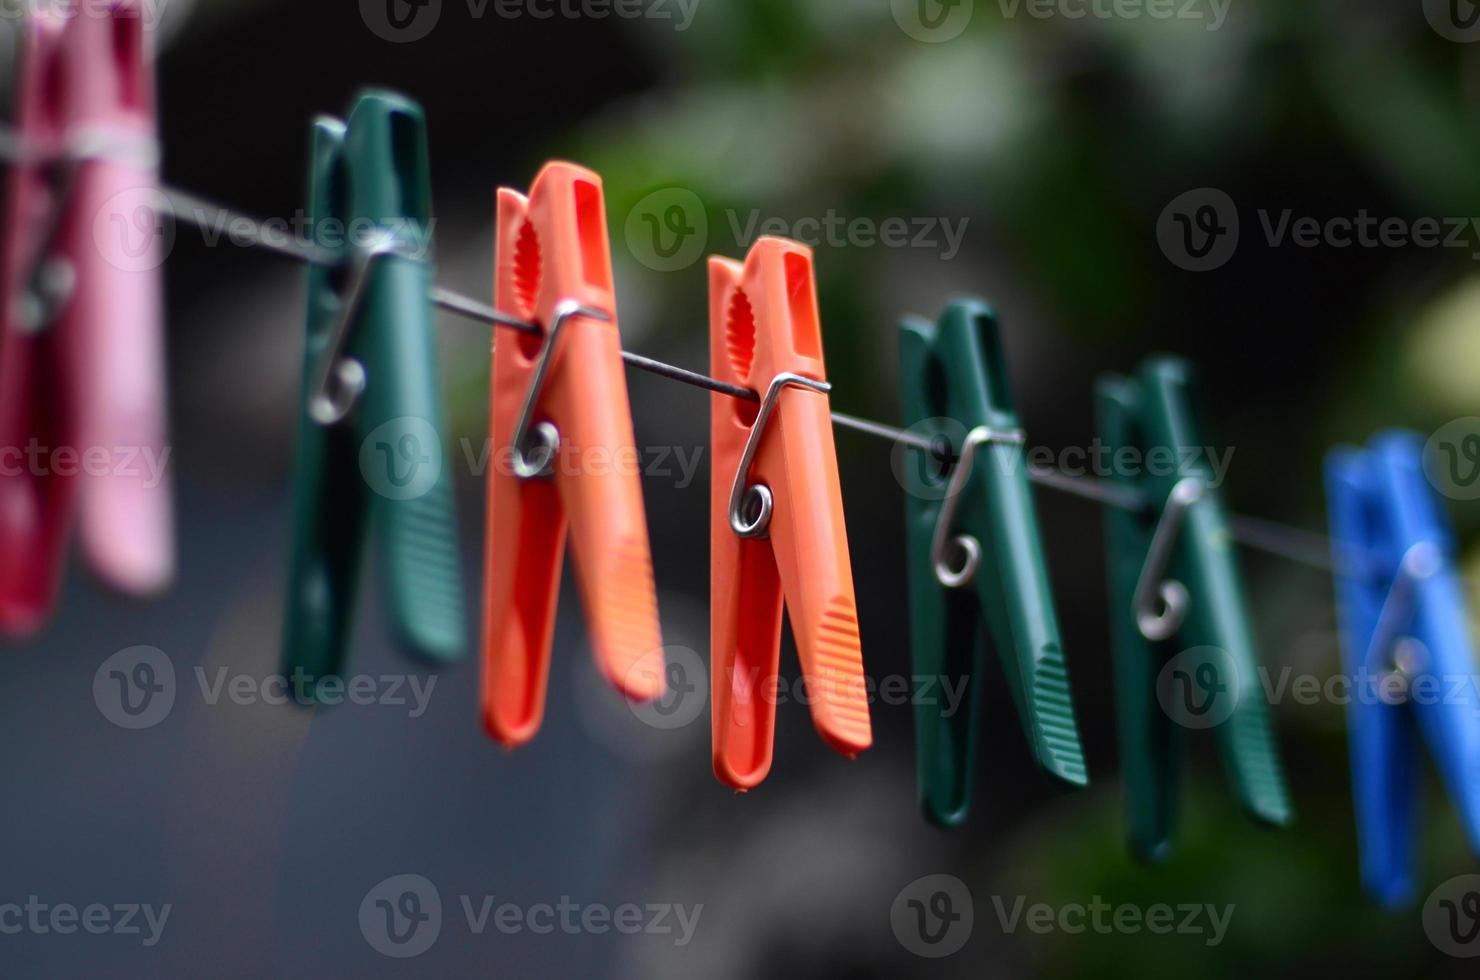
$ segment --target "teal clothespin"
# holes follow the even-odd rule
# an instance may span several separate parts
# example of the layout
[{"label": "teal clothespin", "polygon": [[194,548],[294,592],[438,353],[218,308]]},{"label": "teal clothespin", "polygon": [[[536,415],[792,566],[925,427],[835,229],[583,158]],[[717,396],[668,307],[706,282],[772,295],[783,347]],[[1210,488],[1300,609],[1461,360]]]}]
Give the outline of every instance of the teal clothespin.
[{"label": "teal clothespin", "polygon": [[1251,630],[1228,522],[1215,488],[1208,447],[1192,405],[1192,369],[1182,360],[1166,357],[1149,359],[1136,378],[1105,376],[1096,387],[1098,427],[1114,473],[1113,481],[1141,503],[1140,509],[1108,508],[1106,515],[1107,564],[1117,713],[1132,849],[1149,862],[1168,857],[1173,846],[1180,727],[1214,729],[1225,768],[1244,807],[1267,824],[1283,826],[1293,819],[1267,702],[1257,676]]},{"label": "teal clothespin", "polygon": [[[1024,440],[1009,388],[995,314],[986,303],[965,299],[950,302],[936,324],[910,317],[900,326],[904,425],[937,441],[944,451],[938,455],[917,447],[905,450],[916,467],[905,500],[914,671],[920,688],[916,691],[917,767],[924,813],[939,826],[958,826],[965,820],[970,804],[987,641],[989,633],[1034,757],[1050,773],[1081,786],[1087,777],[1028,477]],[[959,706],[943,695],[945,685],[965,685],[965,699]]]},{"label": "teal clothespin", "polygon": [[463,599],[450,476],[442,462],[445,432],[433,330],[429,171],[424,115],[417,104],[394,94],[370,91],[357,98],[347,122],[322,117],[314,122],[308,212],[314,243],[331,261],[309,265],[304,386],[295,463],[293,527],[283,653],[284,671],[300,697],[313,697],[322,678],[339,674],[345,662],[365,530],[372,520],[376,527],[388,615],[398,642],[432,661],[458,660],[465,652]]}]

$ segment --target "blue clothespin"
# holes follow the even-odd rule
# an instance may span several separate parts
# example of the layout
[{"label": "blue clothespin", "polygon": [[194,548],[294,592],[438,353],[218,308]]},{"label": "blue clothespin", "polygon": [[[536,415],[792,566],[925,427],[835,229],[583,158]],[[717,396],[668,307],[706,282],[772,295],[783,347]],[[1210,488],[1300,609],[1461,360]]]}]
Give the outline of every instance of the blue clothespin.
[{"label": "blue clothespin", "polygon": [[1363,889],[1384,906],[1399,907],[1416,894],[1419,781],[1417,735],[1421,733],[1460,815],[1473,849],[1480,854],[1480,694],[1460,581],[1453,560],[1453,544],[1441,503],[1426,481],[1422,466],[1423,441],[1413,433],[1390,432],[1377,435],[1365,450],[1345,446],[1329,453],[1326,468],[1344,668],[1353,685],[1348,718]]}]

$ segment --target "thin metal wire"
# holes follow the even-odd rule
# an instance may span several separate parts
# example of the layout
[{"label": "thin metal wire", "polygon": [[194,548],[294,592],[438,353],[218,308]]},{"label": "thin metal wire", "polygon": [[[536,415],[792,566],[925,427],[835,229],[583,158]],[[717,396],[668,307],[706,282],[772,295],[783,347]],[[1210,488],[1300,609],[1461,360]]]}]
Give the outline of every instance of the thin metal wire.
[{"label": "thin metal wire", "polygon": [[234,242],[239,239],[254,247],[260,248],[303,263],[331,266],[338,260],[334,254],[308,243],[266,233],[263,223],[238,211],[211,202],[185,191],[161,186],[161,198],[172,217],[208,231],[230,228],[233,233],[225,238]]},{"label": "thin metal wire", "polygon": [[1373,629],[1363,663],[1368,668],[1383,675],[1392,671],[1405,675],[1411,673],[1411,666],[1401,663],[1399,640],[1413,617],[1414,592],[1420,583],[1433,577],[1442,569],[1443,554],[1432,541],[1421,541],[1409,547],[1400,560],[1397,571]]},{"label": "thin metal wire", "polygon": [[314,421],[322,425],[333,425],[347,416],[365,389],[367,381],[364,365],[356,358],[347,355],[353,332],[359,321],[359,311],[371,284],[375,268],[398,252],[399,244],[393,235],[385,235],[353,260],[349,284],[345,288],[325,348],[311,374],[308,410]]},{"label": "thin metal wire", "polygon": [[[979,565],[982,549],[980,541],[971,534],[950,535],[962,493],[973,469],[975,455],[979,447],[994,443],[1023,446],[1027,438],[1021,428],[995,429],[988,426],[978,426],[970,431],[963,441],[958,460],[951,474],[937,517],[931,541],[930,557],[935,576],[940,584],[950,589],[962,588],[972,581]],[[953,568],[948,560],[948,548],[953,544],[962,557],[960,566]]]},{"label": "thin metal wire", "polygon": [[[540,352],[510,441],[515,474],[523,480],[549,475],[560,441],[559,431],[553,423],[545,420],[536,425],[534,418],[537,406],[559,338],[565,326],[578,318],[609,322],[613,318],[606,312],[571,299],[563,299],[556,305],[548,333],[543,336]],[[536,452],[529,451],[528,436],[532,429],[541,443]]]},{"label": "thin metal wire", "polygon": [[431,291],[431,299],[434,305],[450,312],[494,326],[502,326],[522,332],[534,334],[540,333],[538,325],[500,313],[492,307],[439,286],[434,286]]},{"label": "thin metal wire", "polygon": [[885,424],[842,413],[832,412],[832,418],[835,424],[861,432],[900,443],[904,443],[929,452],[935,452],[938,447],[928,436],[911,432]]},{"label": "thin metal wire", "polygon": [[733,385],[699,373],[624,350],[622,356],[624,362],[633,367],[656,375],[747,401],[760,402],[760,396],[753,390],[740,386]]},{"label": "thin metal wire", "polygon": [[1145,506],[1140,494],[1135,491],[1101,479],[1065,474],[1051,469],[1029,465],[1029,477],[1031,481],[1048,488],[1126,510],[1140,510]]},{"label": "thin metal wire", "polygon": [[[332,255],[307,243],[295,242],[265,233],[262,223],[238,211],[211,203],[198,196],[171,188],[163,189],[163,197],[172,216],[202,229],[219,229],[231,225],[234,235],[251,246],[263,248],[290,259],[311,264],[331,265],[335,261]],[[491,306],[441,286],[433,286],[430,298],[435,307],[489,325],[535,334],[542,332],[538,324],[502,313]],[[623,361],[631,367],[656,375],[745,400],[759,401],[758,394],[747,388],[727,383],[703,374],[627,351],[622,351]],[[4,133],[0,131],[0,158],[11,158]]]},{"label": "thin metal wire", "polygon": [[[1327,539],[1318,534],[1261,519],[1236,515],[1231,518],[1232,535],[1240,544],[1329,572],[1335,571]],[[302,262],[328,262],[328,258],[301,244],[289,244],[262,233],[260,223],[240,213],[178,190],[165,189],[165,196],[172,204],[174,216],[202,227],[221,227],[221,218],[235,222],[234,229],[248,225],[253,231],[242,239]],[[1029,480],[1047,488],[1123,509],[1136,510],[1145,506],[1138,493],[1097,478],[1071,475],[1040,467],[1029,467]],[[624,350],[621,357],[629,366],[662,377],[743,400],[760,402],[759,393],[682,367]],[[434,305],[449,312],[490,325],[531,333],[542,332],[537,324],[503,314],[492,307],[444,287],[434,286],[430,297]],[[831,416],[836,425],[866,434],[933,452],[937,448],[927,436],[879,422],[836,411]],[[218,217],[208,222],[200,216],[213,211]],[[181,202],[191,204],[189,209],[180,207]],[[0,139],[0,156],[5,146]]]},{"label": "thin metal wire", "polygon": [[783,372],[776,375],[769,384],[745,444],[732,485],[728,502],[728,518],[731,529],[742,538],[766,537],[774,505],[774,497],[769,487],[763,483],[749,484],[749,472],[769,421],[781,392],[787,387],[800,387],[826,395],[831,389],[830,384],[803,376],[793,372]]},{"label": "thin metal wire", "polygon": [[1229,520],[1232,537],[1240,544],[1333,574],[1339,570],[1332,556],[1330,539],[1321,534],[1246,515],[1231,515]]},{"label": "thin metal wire", "polygon": [[1204,483],[1199,477],[1184,477],[1176,483],[1169,494],[1152,535],[1145,560],[1134,589],[1132,602],[1137,628],[1146,639],[1156,642],[1168,639],[1176,633],[1184,619],[1189,599],[1188,590],[1182,582],[1167,577],[1167,571],[1176,542],[1188,510],[1204,498]]},{"label": "thin metal wire", "polygon": [[[160,189],[164,207],[176,219],[206,230],[233,229],[228,241],[241,242],[302,263],[334,265],[335,256],[309,243],[267,233],[263,223],[240,212],[164,184]],[[1257,518],[1236,515],[1231,518],[1231,533],[1240,544],[1329,572],[1335,571],[1327,539],[1322,535]],[[1040,467],[1029,467],[1029,479],[1038,485],[1123,509],[1140,509],[1145,505],[1138,494],[1098,478],[1071,475]],[[760,402],[758,392],[640,354],[622,351],[623,362],[638,370],[743,400]],[[503,314],[488,305],[441,286],[433,286],[430,299],[437,308],[484,324],[531,333],[542,333],[538,324]],[[929,451],[937,448],[926,436],[864,418],[836,412],[831,417],[838,426]],[[37,163],[39,158],[11,128],[0,126],[0,159],[13,164]]]}]

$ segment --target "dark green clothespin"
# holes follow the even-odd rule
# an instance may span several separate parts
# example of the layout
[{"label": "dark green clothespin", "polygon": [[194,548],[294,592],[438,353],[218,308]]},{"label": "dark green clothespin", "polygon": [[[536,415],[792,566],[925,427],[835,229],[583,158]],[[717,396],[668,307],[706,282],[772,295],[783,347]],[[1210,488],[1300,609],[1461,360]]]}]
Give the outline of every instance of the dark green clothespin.
[{"label": "dark green clothespin", "polygon": [[[906,448],[913,470],[907,478],[906,514],[913,657],[916,684],[917,765],[923,809],[932,821],[943,826],[960,826],[969,810],[975,760],[978,718],[989,633],[1034,757],[1051,773],[1074,784],[1085,785],[1087,776],[1072,706],[1066,668],[1029,485],[1024,440],[1008,384],[995,315],[987,303],[958,299],[947,306],[937,325],[917,318],[906,319],[900,329],[904,425],[935,442],[938,451]],[[966,695],[962,704],[947,698],[945,685]]]},{"label": "dark green clothespin", "polygon": [[442,462],[445,430],[433,330],[429,167],[424,116],[418,105],[393,93],[367,92],[356,100],[347,122],[322,117],[314,122],[308,216],[315,246],[328,261],[309,265],[304,386],[295,465],[293,530],[284,638],[283,669],[300,697],[313,697],[322,678],[340,673],[344,665],[366,528],[374,520],[385,579],[384,601],[398,643],[433,662],[459,659],[465,652],[463,598],[450,476]]},{"label": "dark green clothespin", "polygon": [[1293,817],[1267,704],[1258,681],[1250,626],[1228,522],[1215,489],[1210,453],[1192,406],[1192,370],[1185,361],[1166,357],[1149,359],[1136,378],[1104,377],[1096,386],[1098,426],[1115,482],[1140,506],[1106,510],[1107,567],[1121,761],[1125,779],[1131,848],[1149,862],[1166,858],[1173,846],[1180,727],[1214,729],[1224,764],[1242,804],[1258,819],[1273,825],[1287,825]]}]

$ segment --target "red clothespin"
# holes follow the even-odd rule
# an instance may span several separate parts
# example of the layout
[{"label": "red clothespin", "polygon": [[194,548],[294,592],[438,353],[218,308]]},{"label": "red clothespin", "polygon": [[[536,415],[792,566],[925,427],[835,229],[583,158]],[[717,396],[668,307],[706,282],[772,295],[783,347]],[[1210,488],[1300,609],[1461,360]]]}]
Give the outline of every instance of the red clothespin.
[{"label": "red clothespin", "polygon": [[742,790],[757,786],[768,773],[772,758],[783,600],[792,625],[814,723],[828,745],[850,757],[871,746],[871,731],[860,649],[857,615],[825,374],[811,250],[787,239],[763,237],[753,245],[743,264],[716,256],[709,259],[711,370],[716,378],[760,392],[759,404],[716,393],[712,401],[711,636],[714,768],[719,780]]},{"label": "red clothespin", "polygon": [[609,681],[631,698],[646,701],[665,688],[664,665],[647,528],[617,323],[602,185],[596,173],[568,163],[551,162],[540,171],[527,198],[510,188],[499,189],[494,304],[501,314],[538,324],[540,331],[499,336],[493,354],[490,431],[494,449],[488,491],[485,567],[483,710],[489,734],[509,747],[529,741],[541,724],[567,522],[570,528],[575,568],[598,665]]},{"label": "red clothespin", "polygon": [[93,568],[110,585],[131,594],[151,594],[169,584],[174,568],[170,487],[164,480],[166,423],[160,267],[164,259],[151,53],[138,0],[117,0],[103,8],[38,13],[24,22],[15,118],[25,155],[9,174],[0,284],[0,633],[19,636],[39,627],[55,604],[75,498],[82,544]]}]

